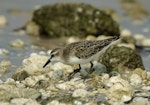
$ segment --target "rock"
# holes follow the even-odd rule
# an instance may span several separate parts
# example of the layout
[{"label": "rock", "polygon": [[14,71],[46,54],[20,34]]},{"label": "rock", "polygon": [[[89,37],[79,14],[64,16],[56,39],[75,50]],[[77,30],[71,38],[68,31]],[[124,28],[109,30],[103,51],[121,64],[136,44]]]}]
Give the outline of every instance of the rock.
[{"label": "rock", "polygon": [[43,66],[45,62],[46,62],[48,58],[45,56],[35,54],[31,54],[29,58],[23,60],[22,66],[17,70],[20,71],[26,71],[28,75],[34,75],[41,74],[43,71]]},{"label": "rock", "polygon": [[14,105],[41,105],[36,101],[31,99],[23,98],[16,98],[12,99],[10,103]]},{"label": "rock", "polygon": [[68,105],[72,105],[73,103],[77,98],[73,98],[71,95],[72,94],[60,93],[62,92],[59,93],[54,95],[50,95],[50,97],[46,98],[48,99],[43,100],[41,104],[44,105],[58,105],[56,104],[61,105],[62,104],[63,105],[64,103]]},{"label": "rock", "polygon": [[106,94],[102,93],[99,93],[95,94],[95,95],[92,100],[93,100],[97,103],[103,103],[108,101],[108,98]]},{"label": "rock", "polygon": [[134,37],[136,40],[136,45],[141,45],[143,40],[145,39],[144,35],[140,34],[135,34]]},{"label": "rock", "polygon": [[66,105],[68,104],[62,103],[58,102],[60,101],[54,100],[45,105]]},{"label": "rock", "polygon": [[80,41],[81,40],[77,37],[71,36],[73,37],[69,37],[67,41],[67,45],[68,44]]},{"label": "rock", "polygon": [[25,29],[27,34],[36,36],[40,35],[40,28],[36,23],[32,21],[28,21],[26,25],[26,29]]},{"label": "rock", "polygon": [[84,104],[80,101],[76,100],[74,101],[74,105],[82,105]]},{"label": "rock", "polygon": [[16,84],[14,79],[10,78],[6,78],[8,79],[3,83],[10,85],[15,85]]},{"label": "rock", "polygon": [[148,99],[148,98],[147,98],[138,97],[134,98],[132,103],[129,105],[150,105],[150,103]]},{"label": "rock", "polygon": [[53,79],[61,79],[64,75],[64,74],[63,70],[56,70],[52,72],[47,73],[49,74],[48,75],[51,79],[55,80]]},{"label": "rock", "polygon": [[10,105],[10,103],[8,102],[0,102],[0,105]]},{"label": "rock", "polygon": [[144,70],[140,68],[136,68],[132,73],[133,75],[136,74],[139,76],[140,76],[140,77],[142,80],[148,78],[148,77],[147,73],[149,73]]},{"label": "rock", "polygon": [[78,89],[74,90],[74,91],[72,95],[72,97],[85,97],[89,94],[88,93],[86,90],[82,89]]},{"label": "rock", "polygon": [[125,47],[111,46],[113,47],[108,48],[104,54],[102,58],[102,64],[104,64],[106,66],[109,71],[113,71],[112,70],[120,72],[120,73],[123,72],[128,69],[133,70],[137,68],[140,68],[144,70],[144,68],[141,56],[140,55],[136,53],[137,52],[129,48]]},{"label": "rock", "polygon": [[9,101],[14,98],[22,98],[20,97],[24,98],[27,98],[36,99],[41,95],[38,91],[38,90],[31,89],[25,88],[17,88],[16,86],[12,85],[1,84],[0,87],[0,94],[1,98],[0,96],[0,101]]},{"label": "rock", "polygon": [[95,40],[96,38],[96,37],[92,35],[88,35],[86,38],[86,40]]},{"label": "rock", "polygon": [[7,20],[5,16],[1,15],[0,16],[0,28],[5,26],[7,24]]},{"label": "rock", "polygon": [[124,43],[131,44],[135,45],[136,43],[136,39],[131,35],[125,35],[127,36],[122,36],[121,38],[121,42]]},{"label": "rock", "polygon": [[13,47],[18,48],[22,48],[26,45],[25,44],[21,39],[17,39],[13,41],[9,44]]},{"label": "rock", "polygon": [[71,80],[66,82],[55,84],[55,87],[60,90],[61,90],[65,91],[63,90],[67,91],[72,90],[78,88],[85,88],[86,87],[82,80],[81,81],[77,80],[79,81],[73,79]]},{"label": "rock", "polygon": [[144,39],[142,42],[142,46],[150,47],[150,39]]},{"label": "rock", "polygon": [[0,56],[3,55],[8,55],[9,53],[9,51],[5,49],[1,48],[0,51]]},{"label": "rock", "polygon": [[140,76],[136,74],[132,74],[129,78],[130,79],[131,85],[136,86],[137,85],[141,85],[142,84],[142,80]]},{"label": "rock", "polygon": [[[122,99],[124,101],[130,100],[130,99],[133,95],[134,91],[128,81],[126,81],[121,78],[117,76],[113,77],[111,77],[108,82],[109,83],[113,83],[113,84],[108,90],[109,94],[108,92],[108,95],[111,101],[117,102],[118,101]],[[129,98],[124,98],[127,97]]]},{"label": "rock", "polygon": [[46,34],[50,37],[70,36],[72,35],[84,38],[87,35],[93,35],[97,36],[101,34],[109,35],[113,35],[114,33],[118,34],[120,33],[119,29],[119,25],[112,19],[112,17],[105,12],[94,7],[90,5],[81,3],[56,3],[58,4],[42,6],[41,8],[37,9],[34,11],[32,21],[33,21],[37,24],[38,24],[42,31],[41,30],[42,33],[40,34]]},{"label": "rock", "polygon": [[123,95],[121,99],[121,102],[127,102],[131,100],[133,98],[130,96]]},{"label": "rock", "polygon": [[150,86],[143,86],[142,89],[148,91],[150,91]]},{"label": "rock", "polygon": [[121,29],[121,36],[123,37],[127,37],[132,35],[131,31],[127,29],[123,29],[122,31]]},{"label": "rock", "polygon": [[[73,72],[73,67],[69,65],[66,65],[60,62],[58,62],[52,65],[50,65],[51,69],[58,72],[58,75],[62,76],[63,75],[59,75],[62,74],[62,72],[65,72],[69,73]],[[51,77],[50,74],[49,76]],[[62,71],[62,70],[63,70],[64,71]]]},{"label": "rock", "polygon": [[42,81],[46,80],[46,77],[43,75],[39,75],[37,76],[31,76],[27,77],[24,81],[21,82],[24,83],[26,86],[31,87],[36,87],[34,86],[39,84],[36,84],[40,81]]},{"label": "rock", "polygon": [[98,75],[102,75],[102,74],[107,72],[107,69],[105,65],[98,63],[93,63],[94,65],[93,66],[93,70],[92,70],[88,67],[90,67],[90,65],[82,66],[81,68],[83,69],[80,70],[80,74],[84,77],[86,77],[90,75],[91,73],[91,71],[93,72],[92,73]]},{"label": "rock", "polygon": [[12,78],[17,81],[22,81],[23,80],[29,76],[27,72],[25,71],[18,71],[20,72],[15,72],[17,73],[13,74]]},{"label": "rock", "polygon": [[4,73],[8,71],[11,65],[11,62],[9,61],[1,61],[0,64],[0,72],[3,72]]}]

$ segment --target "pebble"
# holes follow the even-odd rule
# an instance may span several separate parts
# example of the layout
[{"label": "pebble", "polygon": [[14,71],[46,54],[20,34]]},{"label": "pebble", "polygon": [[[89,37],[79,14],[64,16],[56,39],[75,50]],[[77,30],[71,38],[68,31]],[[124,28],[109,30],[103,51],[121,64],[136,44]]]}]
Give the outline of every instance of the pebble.
[{"label": "pebble", "polygon": [[131,36],[132,35],[131,31],[127,29],[123,29],[121,32],[121,36],[125,36],[123,37],[127,36]]},{"label": "pebble", "polygon": [[78,89],[74,90],[74,91],[72,95],[74,97],[85,97],[89,94],[88,93],[86,90],[82,89]]},{"label": "pebble", "polygon": [[69,37],[67,41],[67,45],[68,44],[80,41],[81,40],[77,37]]},{"label": "pebble", "polygon": [[143,86],[141,89],[148,91],[150,91],[150,86]]},{"label": "pebble", "polygon": [[123,95],[121,99],[122,102],[126,102],[131,100],[132,98],[132,97],[124,95]]},{"label": "pebble", "polygon": [[4,82],[5,84],[14,85],[16,84],[14,79],[10,78],[6,78],[8,79]]},{"label": "pebble", "polygon": [[0,55],[8,55],[9,53],[9,51],[3,48],[0,48]]},{"label": "pebble", "polygon": [[138,43],[142,43],[140,42],[145,39],[144,35],[140,34],[135,34],[134,37]]},{"label": "pebble", "polygon": [[135,74],[132,74],[129,79],[130,79],[130,81],[131,85],[136,86],[136,85],[140,85],[142,83],[142,79],[139,75]]},{"label": "pebble", "polygon": [[60,101],[54,100],[45,105],[66,105],[68,104],[62,103],[58,102]]},{"label": "pebble", "polygon": [[135,97],[133,100],[133,103],[129,104],[132,105],[150,105],[150,101],[146,98],[139,97]]},{"label": "pebble", "polygon": [[0,28],[5,26],[7,24],[7,20],[5,16],[4,15],[0,15]]},{"label": "pebble", "polygon": [[26,45],[25,44],[21,39],[15,39],[17,40],[11,41],[10,45],[13,47],[18,48],[22,48]]},{"label": "pebble", "polygon": [[16,98],[12,99],[10,103],[14,105],[41,105],[36,101],[31,99],[23,98]]},{"label": "pebble", "polygon": [[102,35],[99,36],[95,39],[98,40],[102,40],[110,38],[110,36]]},{"label": "pebble", "polygon": [[80,101],[76,100],[74,101],[74,105],[82,105],[84,104]]},{"label": "pebble", "polygon": [[8,71],[11,65],[11,62],[9,61],[1,61],[0,64],[0,72],[3,72],[4,73]]},{"label": "pebble", "polygon": [[27,22],[26,26],[26,30],[27,34],[36,36],[40,35],[40,27],[35,23],[36,22],[31,21]]},{"label": "pebble", "polygon": [[0,105],[10,105],[10,103],[8,102],[0,102]]},{"label": "pebble", "polygon": [[96,38],[96,37],[92,35],[88,35],[86,38],[86,40],[95,40]]},{"label": "pebble", "polygon": [[[29,75],[34,75],[41,74],[43,71],[43,66],[45,62],[46,62],[48,58],[45,56],[35,54],[31,54],[29,58],[23,60],[23,64],[21,65],[23,65],[21,69],[26,71]],[[47,70],[47,68],[44,68],[44,70]]]},{"label": "pebble", "polygon": [[24,81],[21,82],[23,83],[29,87],[34,87],[35,85],[39,80],[36,76],[29,76],[31,77],[27,77]]},{"label": "pebble", "polygon": [[124,98],[124,94],[125,95],[129,97],[132,97],[134,92],[131,86],[128,81],[123,80],[123,79],[118,76],[113,76],[115,77],[111,77],[109,80],[110,83],[114,83],[113,84],[109,89],[108,92],[109,90],[109,95],[108,93],[109,98],[113,101],[118,101],[122,99],[123,96]]},{"label": "pebble", "polygon": [[150,47],[150,39],[144,39],[142,42],[142,46]]}]

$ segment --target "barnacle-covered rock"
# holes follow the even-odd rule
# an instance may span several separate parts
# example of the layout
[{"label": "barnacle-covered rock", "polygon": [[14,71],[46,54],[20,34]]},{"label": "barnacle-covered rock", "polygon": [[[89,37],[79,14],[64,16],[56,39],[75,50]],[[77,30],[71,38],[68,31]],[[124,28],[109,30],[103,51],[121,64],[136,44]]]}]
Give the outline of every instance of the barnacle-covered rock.
[{"label": "barnacle-covered rock", "polygon": [[105,53],[102,58],[102,64],[104,64],[107,68],[107,69],[116,71],[123,72],[125,70],[130,69],[128,70],[133,70],[137,68],[139,68],[144,69],[144,68],[141,56],[137,53],[136,52],[136,51],[126,47],[124,47],[112,46],[114,47],[110,47]]},{"label": "barnacle-covered rock", "polygon": [[85,37],[87,35],[93,35],[97,36],[101,34],[110,35],[118,34],[120,33],[118,24],[112,19],[112,17],[105,12],[96,8],[91,6],[91,5],[80,3],[81,4],[69,3],[58,3],[54,5],[49,5],[43,6],[40,8],[34,11],[32,21],[36,23],[36,24],[40,26],[42,34],[46,34],[50,37],[70,36],[72,35],[81,37]]}]

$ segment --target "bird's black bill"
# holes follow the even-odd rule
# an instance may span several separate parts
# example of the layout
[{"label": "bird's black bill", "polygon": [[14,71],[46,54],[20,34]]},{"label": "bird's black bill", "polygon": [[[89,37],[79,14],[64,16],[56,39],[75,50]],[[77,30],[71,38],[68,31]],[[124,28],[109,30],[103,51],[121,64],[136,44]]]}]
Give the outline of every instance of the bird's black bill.
[{"label": "bird's black bill", "polygon": [[44,64],[43,68],[44,68],[51,62],[50,59]]}]

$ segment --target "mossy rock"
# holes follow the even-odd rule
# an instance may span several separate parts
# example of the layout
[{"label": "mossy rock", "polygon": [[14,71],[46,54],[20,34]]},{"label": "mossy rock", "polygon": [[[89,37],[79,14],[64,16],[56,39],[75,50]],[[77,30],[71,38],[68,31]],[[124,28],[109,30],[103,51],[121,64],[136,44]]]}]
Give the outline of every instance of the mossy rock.
[{"label": "mossy rock", "polygon": [[16,81],[21,81],[28,77],[29,76],[27,72],[25,71],[19,71],[21,72],[16,72],[18,73],[13,74],[12,78]]},{"label": "mossy rock", "polygon": [[137,68],[139,68],[144,69],[144,68],[141,56],[134,50],[130,49],[131,48],[124,47],[112,46],[114,47],[110,47],[105,53],[102,58],[102,64],[104,64],[107,68],[109,70],[113,71],[124,72],[124,70],[133,70]]},{"label": "mossy rock", "polygon": [[33,12],[33,16],[32,21],[39,25],[41,29],[41,33],[40,34],[44,35],[44,34],[50,37],[73,36],[72,35],[80,37],[84,37],[88,35],[93,35],[97,36],[102,34],[109,35],[119,34],[120,33],[119,26],[112,18],[112,17],[105,12],[94,7],[90,5],[81,3],[80,4],[70,3],[56,3],[58,4],[51,5],[47,5],[42,7],[38,9]]}]

